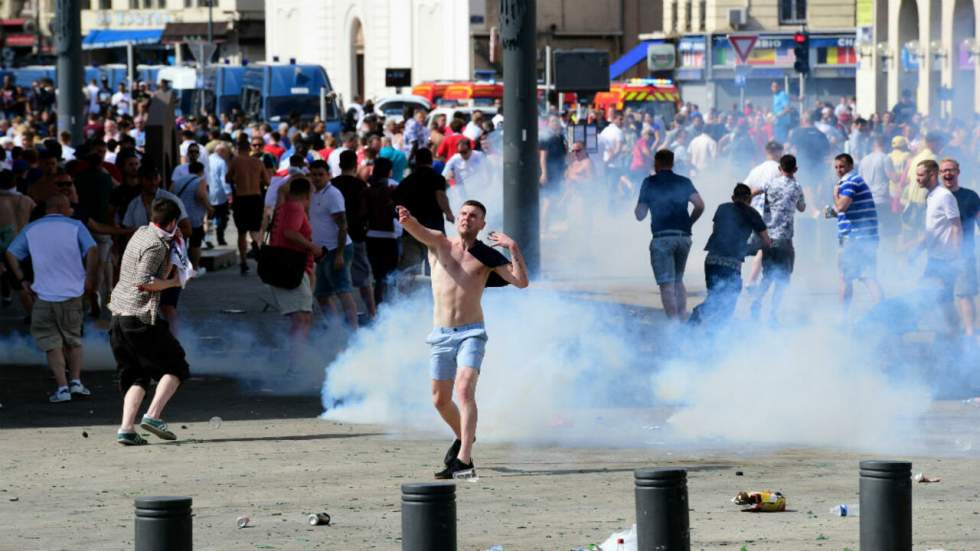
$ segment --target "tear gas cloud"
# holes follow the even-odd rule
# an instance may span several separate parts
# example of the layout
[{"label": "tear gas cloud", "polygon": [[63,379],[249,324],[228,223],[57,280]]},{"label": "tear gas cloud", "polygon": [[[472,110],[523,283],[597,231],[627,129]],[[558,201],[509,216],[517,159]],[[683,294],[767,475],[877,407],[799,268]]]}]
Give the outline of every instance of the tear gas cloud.
[{"label": "tear gas cloud", "polygon": [[[917,429],[937,393],[978,387],[980,376],[962,367],[937,368],[929,358],[940,345],[910,343],[897,333],[886,308],[880,323],[843,323],[836,295],[836,244],[832,222],[804,213],[797,218],[797,269],[785,299],[779,327],[739,320],[717,333],[668,324],[659,312],[640,311],[608,302],[585,300],[553,289],[567,281],[595,291],[623,279],[657,293],[649,265],[649,221],[637,222],[632,213],[639,185],[617,199],[598,181],[569,200],[554,193],[542,226],[542,275],[528,290],[488,289],[483,301],[489,340],[478,389],[480,441],[618,446],[812,445],[867,450],[911,451],[921,445]],[[355,334],[347,349],[327,367],[323,397],[326,419],[448,431],[431,405],[427,337],[431,322],[431,299],[426,288],[410,297],[384,305],[376,324]],[[732,188],[752,167],[724,168],[694,181],[707,206],[695,229],[685,280],[691,290],[703,290],[703,252],[716,206],[729,200]],[[904,296],[919,278],[920,268],[882,251],[880,262],[886,296]],[[499,165],[491,182],[451,195],[454,210],[464,198],[476,197],[489,207],[488,230],[501,228],[502,189]],[[857,286],[856,318],[870,309]],[[910,331],[918,329],[918,319],[909,322]]]}]

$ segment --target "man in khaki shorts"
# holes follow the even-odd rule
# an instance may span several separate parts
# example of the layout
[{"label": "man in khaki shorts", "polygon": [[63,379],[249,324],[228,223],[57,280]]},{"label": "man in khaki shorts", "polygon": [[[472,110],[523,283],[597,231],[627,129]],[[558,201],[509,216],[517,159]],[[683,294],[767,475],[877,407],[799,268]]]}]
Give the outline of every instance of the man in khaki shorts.
[{"label": "man in khaki shorts", "polygon": [[[70,218],[72,211],[67,197],[57,193],[46,201],[46,216],[26,226],[11,244],[6,253],[15,278],[22,283],[23,288],[37,295],[32,312],[31,332],[37,344],[45,353],[58,387],[48,400],[53,403],[70,401],[73,395],[89,396],[90,392],[80,381],[82,365],[82,327],[84,315],[82,296],[92,290],[98,266],[98,249],[92,236],[82,222]],[[19,263],[28,257],[32,258],[35,275],[33,285],[23,280],[24,275]],[[66,378],[66,363],[71,379]]]},{"label": "man in khaki shorts", "polygon": [[[484,287],[511,284],[523,289],[529,285],[526,266],[520,248],[514,240],[499,231],[488,234],[493,245],[509,249],[511,260],[476,239],[486,224],[486,208],[477,201],[470,200],[463,203],[455,223],[459,237],[448,238],[441,232],[425,227],[403,206],[397,206],[399,220],[405,230],[427,247],[432,272],[431,280],[434,303],[434,327],[426,341],[431,347],[431,375],[434,406],[457,437],[444,458],[445,468],[434,476],[441,479],[474,477],[475,471],[471,455],[477,421],[475,391],[487,340],[481,304]],[[459,407],[452,400],[454,385]]]}]

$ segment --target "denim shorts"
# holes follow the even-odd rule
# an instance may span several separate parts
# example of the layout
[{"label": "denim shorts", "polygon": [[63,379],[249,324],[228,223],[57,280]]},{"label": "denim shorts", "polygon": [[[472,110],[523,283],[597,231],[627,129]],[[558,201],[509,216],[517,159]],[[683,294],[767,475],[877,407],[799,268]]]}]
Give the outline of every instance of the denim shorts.
[{"label": "denim shorts", "polygon": [[651,265],[658,285],[672,284],[676,282],[682,282],[687,260],[692,244],[692,238],[688,235],[683,235],[679,231],[677,235],[654,236],[649,247]]},{"label": "denim shorts", "polygon": [[454,380],[458,365],[480,371],[485,352],[485,347],[488,339],[483,322],[449,328],[435,327],[426,339],[431,348],[430,366],[432,380]]},{"label": "denim shorts", "polygon": [[353,244],[349,244],[343,249],[344,267],[340,270],[334,270],[334,261],[336,249],[330,250],[315,266],[316,281],[314,295],[318,297],[330,296],[343,293],[348,293],[352,291],[351,265],[354,253]]},{"label": "denim shorts", "polygon": [[956,297],[966,298],[976,296],[978,291],[977,259],[972,255],[966,255],[962,260],[962,265],[956,282],[955,291]]},{"label": "denim shorts", "polygon": [[853,239],[845,238],[840,241],[839,259],[839,267],[844,281],[852,281],[856,279],[875,279],[877,263],[876,264],[878,241],[873,239]]}]

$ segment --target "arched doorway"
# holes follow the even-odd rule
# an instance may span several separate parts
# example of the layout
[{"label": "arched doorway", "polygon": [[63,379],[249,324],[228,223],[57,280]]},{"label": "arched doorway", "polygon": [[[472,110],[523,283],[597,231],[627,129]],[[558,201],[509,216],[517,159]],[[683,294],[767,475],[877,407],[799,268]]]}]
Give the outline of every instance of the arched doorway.
[{"label": "arched doorway", "polygon": [[[899,91],[901,95],[909,91],[913,98],[917,98],[917,89],[919,77],[919,68],[925,59],[914,56],[906,46],[911,42],[919,43],[920,39],[919,30],[919,13],[916,0],[901,0],[898,19],[898,39],[900,55],[895,67],[899,72]],[[929,44],[919,44],[919,50],[927,49]],[[922,111],[922,105],[918,109]]]},{"label": "arched doorway", "polygon": [[350,35],[351,43],[351,58],[350,62],[351,70],[351,88],[352,96],[351,100],[358,100],[363,103],[364,93],[364,46],[365,42],[364,35],[363,26],[359,18],[354,18],[351,25],[351,31]]},{"label": "arched doorway", "polygon": [[953,10],[953,36],[951,56],[953,102],[951,108],[951,113],[964,114],[974,112],[976,108],[975,101],[975,64],[965,43],[966,39],[976,39],[976,18],[973,0],[956,0]]}]

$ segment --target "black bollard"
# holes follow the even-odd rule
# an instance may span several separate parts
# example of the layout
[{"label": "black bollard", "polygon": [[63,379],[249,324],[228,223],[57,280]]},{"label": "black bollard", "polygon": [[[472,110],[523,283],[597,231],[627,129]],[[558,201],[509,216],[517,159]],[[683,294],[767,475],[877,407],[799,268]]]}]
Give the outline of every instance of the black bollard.
[{"label": "black bollard", "polygon": [[456,522],[455,483],[410,483],[402,485],[402,551],[457,551]]},{"label": "black bollard", "polygon": [[192,497],[142,497],[135,500],[135,551],[192,551],[193,546],[191,508]]},{"label": "black bollard", "polygon": [[685,469],[636,469],[635,474],[635,496],[638,551],[690,551],[689,513],[686,473]]},{"label": "black bollard", "polygon": [[912,495],[911,462],[870,460],[860,462],[859,504],[860,508],[860,551],[912,551]]}]

